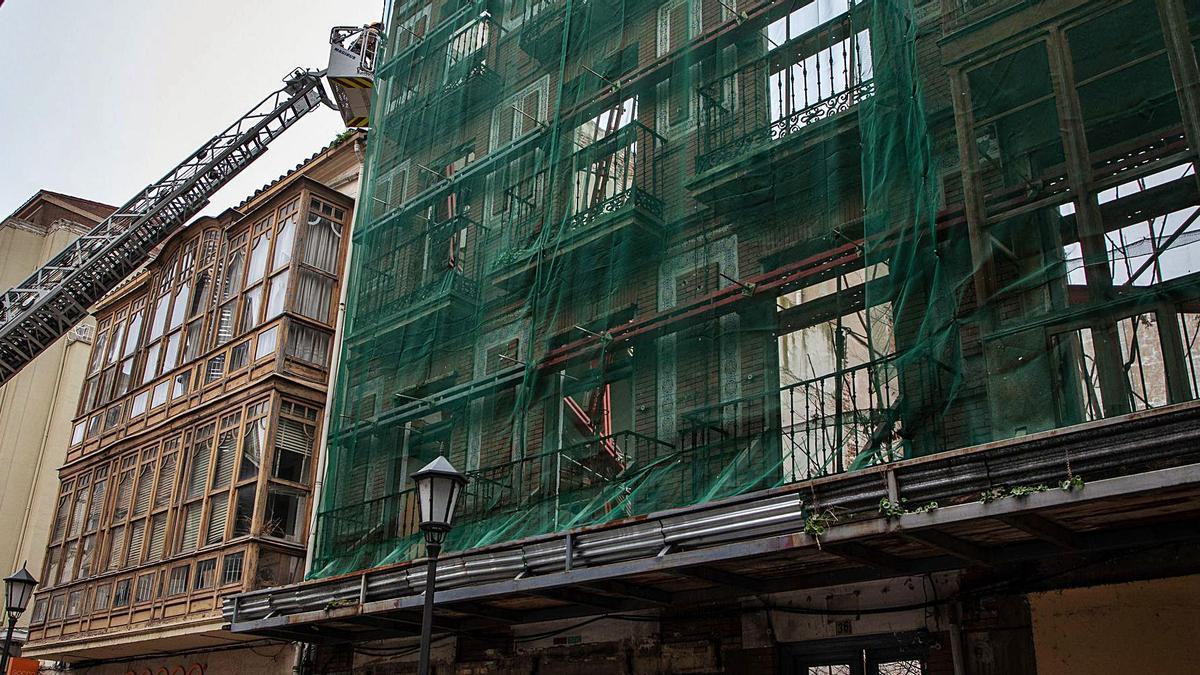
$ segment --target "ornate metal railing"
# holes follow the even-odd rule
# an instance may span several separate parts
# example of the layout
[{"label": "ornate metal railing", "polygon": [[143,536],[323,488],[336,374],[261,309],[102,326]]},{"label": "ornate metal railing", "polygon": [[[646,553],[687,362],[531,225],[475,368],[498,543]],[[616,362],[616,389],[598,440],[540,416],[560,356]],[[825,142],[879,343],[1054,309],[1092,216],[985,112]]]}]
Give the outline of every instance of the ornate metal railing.
[{"label": "ornate metal railing", "polygon": [[[766,394],[756,394],[696,409],[684,414],[679,446],[684,450],[705,449],[694,469],[700,477],[722,470],[756,471],[770,484],[839,473],[853,467],[900,460],[906,452],[901,434],[903,400],[900,368],[895,357],[888,357],[796,382]],[[732,458],[747,452],[755,460],[745,459],[740,467]]]},{"label": "ornate metal railing", "polygon": [[859,103],[874,94],[869,33],[855,28],[848,18],[843,21],[824,26],[774,49],[765,55],[718,77],[699,88],[700,112],[699,148],[696,159],[697,173],[704,173],[722,164],[765,149],[784,139],[791,138],[817,124],[854,110]]},{"label": "ornate metal railing", "polygon": [[459,519],[463,524],[519,512],[522,518],[543,527],[559,528],[575,517],[596,509],[609,510],[620,508],[633,513],[629,495],[614,486],[617,478],[635,463],[649,462],[674,452],[673,446],[660,440],[628,431],[592,439],[558,450],[469,472],[470,481],[465,489]]},{"label": "ornate metal railing", "polygon": [[317,515],[316,534],[317,550],[338,557],[377,545],[384,545],[407,538],[419,531],[419,512],[414,488],[410,488],[386,496],[321,512]]},{"label": "ornate metal railing", "polygon": [[[374,273],[365,277],[357,294],[358,306],[355,317],[379,317],[372,323],[441,299],[450,294],[456,294],[470,301],[477,297],[476,258],[478,252],[463,246],[464,242],[476,248],[483,227],[465,215],[460,215],[417,229],[415,221],[425,222],[423,216],[416,214],[411,216],[414,225],[412,229],[401,227],[379,236],[393,239],[393,243],[383,240],[372,245],[371,256],[365,263]],[[437,259],[439,263],[428,262]]]},{"label": "ornate metal railing", "polygon": [[[557,53],[561,48],[567,16],[567,0],[532,0],[524,10],[519,43],[524,52],[543,60]],[[573,0],[571,6],[574,14],[571,18],[568,44],[574,44],[589,33],[593,34],[609,22],[617,20],[623,15],[619,11],[622,0]]]},{"label": "ornate metal railing", "polygon": [[[495,234],[500,240],[497,257],[490,264],[493,271],[528,259],[537,253],[539,247],[553,242],[540,240],[545,227],[552,223],[557,228],[552,232],[559,239],[572,238],[607,217],[638,209],[655,218],[662,219],[664,206],[661,197],[661,159],[666,140],[639,122],[633,121],[580,147],[572,157],[569,174],[544,170],[515,183],[505,194],[510,203]],[[566,199],[554,199],[565,180],[570,180]],[[566,213],[561,212],[565,201]]]}]

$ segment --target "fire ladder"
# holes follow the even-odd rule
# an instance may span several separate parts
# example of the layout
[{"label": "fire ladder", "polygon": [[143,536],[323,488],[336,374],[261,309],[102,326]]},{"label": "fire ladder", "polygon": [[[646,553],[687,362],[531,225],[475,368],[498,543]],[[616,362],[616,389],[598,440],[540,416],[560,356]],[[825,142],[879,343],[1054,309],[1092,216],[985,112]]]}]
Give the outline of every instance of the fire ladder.
[{"label": "fire ladder", "polygon": [[87,315],[90,307],[143,265],[152,250],[204,208],[214,193],[266,151],[269,144],[309,112],[328,100],[321,82],[324,72],[296,69],[285,80],[285,86],[270,95],[159,180],[144,189],[97,226],[64,249],[0,299],[0,386],[5,383]]}]

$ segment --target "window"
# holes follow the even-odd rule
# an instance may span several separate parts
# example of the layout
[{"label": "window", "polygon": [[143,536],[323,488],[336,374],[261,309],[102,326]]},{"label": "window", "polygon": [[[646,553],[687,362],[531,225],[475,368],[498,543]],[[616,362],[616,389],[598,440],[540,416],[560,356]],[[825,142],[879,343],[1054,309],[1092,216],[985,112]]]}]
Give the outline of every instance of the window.
[{"label": "window", "polygon": [[330,274],[336,274],[341,244],[342,228],[346,215],[344,210],[317,199],[312,199],[305,229],[303,263],[309,266]]},{"label": "window", "polygon": [[275,442],[275,453],[271,477],[296,483],[305,484],[309,483],[310,463],[315,437],[315,426],[289,417],[281,416],[278,421]]},{"label": "window", "polygon": [[264,321],[268,321],[278,316],[283,312],[289,284],[289,274],[287,270],[272,277],[269,284],[269,292]]},{"label": "window", "polygon": [[245,292],[243,296],[243,307],[239,333],[243,332],[257,326],[261,315],[263,287],[259,285]]},{"label": "window", "polygon": [[205,384],[215,382],[223,376],[225,368],[226,358],[226,354],[222,353],[209,359],[205,368]]},{"label": "window", "polygon": [[[250,257],[247,278],[247,283],[252,284],[256,283],[264,277],[266,271],[268,250],[270,247],[270,238],[268,234],[264,234],[256,238],[254,245],[250,252]],[[256,226],[256,231],[262,224]],[[266,221],[269,227],[269,219]]]},{"label": "window", "polygon": [[264,527],[264,533],[269,536],[282,538],[296,543],[300,539],[306,501],[306,495],[302,492],[273,486],[268,489],[265,512]]},{"label": "window", "polygon": [[230,372],[238,370],[244,367],[248,364],[249,356],[249,349],[250,341],[246,340],[230,349],[229,368]]},{"label": "window", "polygon": [[233,537],[245,536],[251,534],[256,485],[251,484],[239,487],[236,491],[235,507],[233,529]]},{"label": "window", "polygon": [[[693,112],[694,102],[692,81],[695,73],[694,66],[685,59],[678,59],[673,67],[670,78],[658,84],[656,95],[658,126],[660,131],[673,129],[691,122],[694,118]],[[659,7],[657,23],[657,55],[661,57],[671,52],[682,48],[701,32],[701,19],[700,2],[691,0],[673,0]]]},{"label": "window", "polygon": [[227,585],[241,582],[243,574],[243,569],[244,552],[237,552],[224,556],[222,569],[221,580],[221,585]]},{"label": "window", "polygon": [[112,606],[118,608],[128,606],[130,601],[130,589],[131,581],[128,579],[123,579],[116,582],[113,593]]},{"label": "window", "polygon": [[432,5],[427,3],[414,14],[398,24],[398,28],[394,31],[395,49],[394,53],[398,53],[420,42],[424,37],[429,26],[430,16]]},{"label": "window", "polygon": [[193,590],[201,590],[213,587],[216,567],[216,558],[210,558],[198,561],[196,565],[196,572]]},{"label": "window", "polygon": [[93,611],[103,611],[109,608],[112,586],[106,583],[96,586],[93,603]]},{"label": "window", "polygon": [[331,323],[330,312],[333,299],[334,278],[306,270],[301,270],[298,281],[294,304],[297,312],[304,316],[325,324]]},{"label": "window", "polygon": [[84,436],[84,430],[85,426],[83,422],[80,422],[75,424],[72,430],[71,441],[72,446],[82,443]]},{"label": "window", "polygon": [[51,598],[50,604],[49,615],[49,620],[59,620],[63,618],[65,610],[65,599],[64,595],[60,594]]},{"label": "window", "polygon": [[190,578],[190,565],[182,565],[173,568],[170,573],[168,584],[167,595],[172,596],[180,595],[187,592]]},{"label": "window", "polygon": [[83,596],[83,589],[77,589],[72,591],[68,595],[66,613],[67,618],[71,618],[79,616],[82,608]]},{"label": "window", "polygon": [[281,216],[277,230],[271,271],[278,271],[284,268],[291,262],[296,238],[298,217],[295,204],[293,201],[292,212],[285,216]]},{"label": "window", "polygon": [[167,401],[168,387],[169,382],[164,381],[157,384],[152,390],[151,403],[151,408],[156,408],[162,405]]},{"label": "window", "polygon": [[255,360],[261,359],[275,354],[277,345],[277,327],[273,327],[259,334],[255,352]]},{"label": "window", "polygon": [[549,77],[545,76],[502,102],[492,115],[491,148],[497,148],[520,139],[542,127],[548,121],[548,101]]},{"label": "window", "polygon": [[181,397],[187,393],[192,371],[187,370],[176,375],[172,379],[173,385],[171,395],[173,399]]},{"label": "window", "polygon": [[137,579],[134,602],[136,604],[148,602],[154,598],[154,585],[155,573],[150,573],[138,577]]},{"label": "window", "polygon": [[135,395],[131,402],[130,411],[130,418],[136,417],[142,414],[146,411],[150,393],[150,390],[144,390]]},{"label": "window", "polygon": [[286,352],[287,356],[320,367],[326,367],[328,363],[329,335],[325,332],[293,321],[289,326],[287,333],[288,338]]},{"label": "window", "polygon": [[263,405],[260,412],[265,416],[258,419],[248,421],[245,426],[242,447],[241,462],[238,474],[238,481],[250,480],[256,478],[258,474],[263,449],[265,444],[267,425],[265,415],[265,405]]},{"label": "window", "polygon": [[46,618],[48,607],[48,600],[43,597],[35,600],[33,611],[31,618],[31,623],[36,624],[43,622]]}]

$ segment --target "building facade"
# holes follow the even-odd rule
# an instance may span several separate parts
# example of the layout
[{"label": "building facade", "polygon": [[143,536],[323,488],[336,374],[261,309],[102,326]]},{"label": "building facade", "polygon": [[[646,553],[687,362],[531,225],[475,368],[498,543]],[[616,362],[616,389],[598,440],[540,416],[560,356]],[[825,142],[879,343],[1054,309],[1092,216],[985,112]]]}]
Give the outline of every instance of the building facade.
[{"label": "building facade", "polygon": [[236,635],[323,642],[310,664],[318,672],[411,673],[425,579],[410,473],[441,454],[470,477],[438,578],[435,655],[441,672],[944,673],[1121,672],[1122,665],[1188,673],[1185,645],[1197,636],[1194,610],[1161,599],[1196,595],[1200,417],[1196,371],[1200,258],[1195,147],[1200,137],[1200,6],[1181,0],[581,1],[397,0],[390,5],[348,293],[346,322],[308,581],[230,597],[224,611]]},{"label": "building facade", "polygon": [[200,217],[163,244],[146,267],[95,307],[96,333],[59,478],[58,499],[48,526],[45,562],[30,613],[31,629],[25,656],[89,666],[88,672],[262,672],[291,672],[295,650],[289,645],[231,639],[222,629],[221,598],[227,594],[293,582],[303,577],[310,506],[325,416],[324,406],[342,275],[366,135],[348,133],[239,205],[215,217]]},{"label": "building facade", "polygon": [[[0,480],[0,513],[7,514],[0,521],[0,559],[5,570],[16,570],[26,563],[31,570],[40,569],[45,549],[41,540],[49,525],[57,489],[56,468],[62,463],[94,328],[89,322],[76,328],[51,348],[50,352],[0,389],[0,464],[10,468]],[[54,192],[40,191],[0,224],[0,286],[13,287],[62,248],[108,216],[114,207]]]}]

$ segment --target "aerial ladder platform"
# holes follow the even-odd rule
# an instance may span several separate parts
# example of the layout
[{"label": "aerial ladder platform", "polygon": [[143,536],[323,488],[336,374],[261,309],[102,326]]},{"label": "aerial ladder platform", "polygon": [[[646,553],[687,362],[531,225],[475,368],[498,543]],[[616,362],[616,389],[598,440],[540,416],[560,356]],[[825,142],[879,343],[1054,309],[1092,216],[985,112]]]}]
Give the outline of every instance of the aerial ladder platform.
[{"label": "aerial ladder platform", "polygon": [[[87,316],[91,307],[144,264],[153,250],[208,205],[210,197],[267,150],[269,144],[311,111],[324,104],[337,108],[327,95],[321,82],[327,71],[296,69],[284,81],[284,86],[270,94],[230,126],[216,135],[159,180],[146,187],[101,223],[77,239],[0,298],[0,386]],[[373,67],[378,29],[363,26],[357,45],[361,59],[368,56]],[[354,109],[341,109],[342,116],[365,125],[367,117],[361,95]],[[331,35],[331,42],[347,40],[347,27],[337,27]],[[356,71],[355,77],[373,78],[373,72]],[[344,54],[331,53],[331,57],[344,61]],[[364,54],[369,42],[372,52]],[[355,50],[338,47],[352,54]]]}]

